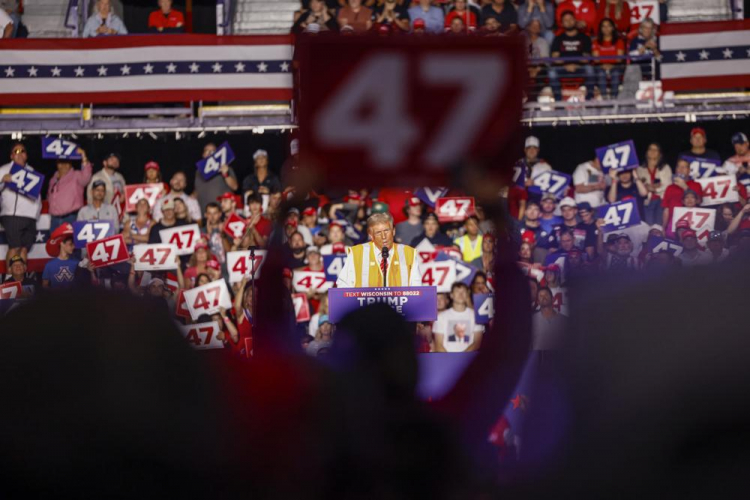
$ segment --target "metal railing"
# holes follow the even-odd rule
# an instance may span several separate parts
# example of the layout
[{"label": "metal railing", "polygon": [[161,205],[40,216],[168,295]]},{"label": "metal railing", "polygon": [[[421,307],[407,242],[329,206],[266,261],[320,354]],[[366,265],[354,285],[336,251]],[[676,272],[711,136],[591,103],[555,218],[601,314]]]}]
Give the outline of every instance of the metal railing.
[{"label": "metal railing", "polygon": [[216,31],[217,35],[232,35],[232,20],[234,16],[235,3],[230,0],[217,0],[216,5]]}]

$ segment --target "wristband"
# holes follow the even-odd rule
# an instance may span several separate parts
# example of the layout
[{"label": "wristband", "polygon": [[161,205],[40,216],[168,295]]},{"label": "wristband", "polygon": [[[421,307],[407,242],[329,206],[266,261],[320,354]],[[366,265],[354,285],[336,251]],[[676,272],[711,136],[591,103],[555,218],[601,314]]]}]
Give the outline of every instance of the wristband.
[{"label": "wristband", "polygon": [[224,178],[228,178],[229,176],[229,174],[227,173],[223,173],[222,175]]}]

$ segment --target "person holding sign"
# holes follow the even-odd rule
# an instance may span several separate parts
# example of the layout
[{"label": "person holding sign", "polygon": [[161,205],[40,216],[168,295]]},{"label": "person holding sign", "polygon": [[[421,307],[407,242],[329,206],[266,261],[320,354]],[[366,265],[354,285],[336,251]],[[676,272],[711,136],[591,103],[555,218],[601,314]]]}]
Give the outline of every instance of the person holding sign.
[{"label": "person holding sign", "polygon": [[[372,214],[367,220],[367,233],[371,240],[370,242],[347,248],[344,266],[337,278],[337,288],[399,286],[422,286],[422,278],[415,249],[410,246],[394,243],[394,230],[393,219],[389,213]],[[383,278],[384,271],[387,276],[387,284]]]},{"label": "person holding sign", "polygon": [[0,222],[4,228],[9,248],[6,255],[7,262],[16,255],[21,255],[24,261],[28,260],[28,251],[36,240],[36,223],[41,212],[41,202],[40,197],[27,197],[13,189],[17,186],[10,172],[15,164],[33,171],[32,167],[27,164],[27,152],[25,146],[21,143],[14,143],[11,149],[10,162],[0,167]]},{"label": "person holding sign", "polygon": [[643,214],[643,199],[648,195],[648,190],[638,177],[634,177],[632,170],[619,171],[615,169],[610,169],[610,174],[612,181],[608,195],[608,199],[609,203],[613,203],[631,198],[636,200],[639,214]]},{"label": "person holding sign", "polygon": [[[234,192],[239,186],[234,170],[228,165],[221,165],[220,170],[220,175],[216,175],[207,180],[204,179],[200,171],[196,169],[195,180],[195,187],[193,195],[199,202],[203,210],[211,202],[215,200],[228,190]],[[204,146],[202,157],[204,159],[211,157],[216,153],[218,147],[213,143],[209,143]]]},{"label": "person holding sign", "polygon": [[66,222],[71,223],[76,220],[77,213],[84,205],[84,191],[92,176],[93,166],[87,157],[86,152],[78,147],[78,152],[82,157],[80,170],[74,169],[71,159],[59,158],[56,163],[57,171],[50,179],[47,194],[47,199],[49,204],[50,224],[50,231],[54,231],[57,227]]},{"label": "person holding sign", "polygon": [[72,256],[75,249],[74,245],[73,236],[74,231],[72,225],[68,223],[64,223],[55,230],[46,244],[46,250],[48,254],[54,258],[46,263],[42,277],[42,284],[44,288],[53,289],[66,289],[71,287],[74,283],[75,273],[80,261],[76,259]]},{"label": "person holding sign", "polygon": [[662,208],[665,209],[663,213],[662,226],[667,229],[668,235],[671,236],[671,222],[674,208],[684,206],[683,203],[684,196],[687,190],[693,191],[699,200],[702,196],[702,189],[701,185],[690,178],[690,166],[687,160],[680,158],[677,162],[673,179],[673,184],[669,185],[666,190],[662,202]]},{"label": "person holding sign", "polygon": [[648,147],[645,156],[645,160],[641,166],[637,167],[635,174],[638,179],[643,183],[649,193],[644,202],[643,218],[647,224],[651,225],[658,224],[663,224],[663,209],[661,205],[662,199],[668,186],[672,184],[672,170],[670,166],[663,161],[662,151],[660,145],[656,143],[651,143]]},{"label": "person holding sign", "polygon": [[587,202],[593,209],[605,204],[604,191],[607,186],[606,179],[601,167],[601,163],[597,157],[592,160],[578,165],[573,174],[573,182],[575,189],[575,201],[579,204]]},{"label": "person holding sign", "polygon": [[162,211],[162,220],[150,227],[148,243],[152,244],[157,243],[162,243],[160,232],[161,230],[186,225],[178,220],[177,219],[175,213],[175,203],[173,198],[168,197],[160,200]]}]

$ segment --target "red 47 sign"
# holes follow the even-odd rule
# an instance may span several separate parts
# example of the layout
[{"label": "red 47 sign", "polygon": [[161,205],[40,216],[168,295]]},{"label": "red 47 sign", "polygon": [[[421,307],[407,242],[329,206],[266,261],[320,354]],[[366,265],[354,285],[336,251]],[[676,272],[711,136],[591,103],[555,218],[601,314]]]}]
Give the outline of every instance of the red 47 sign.
[{"label": "red 47 sign", "polygon": [[474,215],[474,197],[444,197],[437,200],[435,209],[439,222],[460,222],[466,220],[469,216]]},{"label": "red 47 sign", "polygon": [[224,348],[223,342],[217,338],[220,332],[220,328],[216,322],[207,322],[180,327],[185,338],[191,345],[195,349],[203,350],[206,349],[219,349]]},{"label": "red 47 sign", "polygon": [[299,37],[296,52],[300,65],[300,151],[306,163],[326,166],[326,186],[346,187],[370,185],[447,185],[450,180],[450,169],[467,160],[479,161],[510,178],[513,140],[520,123],[522,90],[527,78],[522,39],[517,37]]},{"label": "red 47 sign", "polygon": [[137,203],[142,199],[146,199],[152,211],[158,199],[162,196],[164,189],[163,184],[159,183],[157,184],[143,184],[125,185],[125,204],[126,212],[135,212]]},{"label": "red 47 sign", "polygon": [[255,280],[260,277],[261,268],[266,258],[267,250],[256,250],[253,258],[250,251],[236,251],[227,253],[227,268],[229,272],[229,283],[241,282],[244,276],[250,277],[254,271]]},{"label": "red 47 sign", "polygon": [[193,253],[196,244],[200,236],[200,227],[196,224],[181,226],[165,229],[159,231],[162,243],[172,244],[177,247],[177,255],[189,255]]},{"label": "red 47 sign", "polygon": [[124,239],[122,235],[117,235],[112,237],[87,243],[86,248],[91,262],[95,268],[105,267],[129,260],[129,254]]},{"label": "red 47 sign", "polygon": [[292,296],[296,319],[296,322],[299,323],[310,321],[311,317],[309,305],[306,294],[304,293],[293,293]]},{"label": "red 47 sign", "polygon": [[450,293],[451,287],[456,280],[456,265],[455,261],[449,260],[444,261],[434,261],[421,264],[420,267],[422,274],[422,286],[435,286],[438,293]]},{"label": "red 47 sign", "polygon": [[20,298],[22,293],[22,286],[20,282],[7,283],[9,284],[0,285],[0,300],[4,300]]},{"label": "red 47 sign", "polygon": [[332,286],[332,283],[326,281],[325,272],[321,271],[294,271],[292,280],[294,289],[299,292],[306,292],[311,290],[315,292],[321,292],[326,290]]},{"label": "red 47 sign", "polygon": [[180,289],[178,295],[176,303],[175,311],[175,315],[186,319],[190,319],[190,311],[188,310],[184,294],[184,290]]},{"label": "red 47 sign", "polygon": [[228,289],[224,280],[222,279],[185,291],[184,296],[188,309],[193,320],[196,320],[201,314],[213,314],[219,312],[220,308],[230,310],[232,305]]},{"label": "red 47 sign", "polygon": [[138,244],[133,247],[133,253],[135,261],[135,271],[161,271],[165,270],[176,269],[177,264],[175,259],[177,255],[177,246],[170,244]]},{"label": "red 47 sign", "polygon": [[247,226],[247,221],[238,216],[236,213],[232,213],[225,223],[224,226],[224,232],[229,235],[233,239],[240,238],[244,235],[246,226]]}]

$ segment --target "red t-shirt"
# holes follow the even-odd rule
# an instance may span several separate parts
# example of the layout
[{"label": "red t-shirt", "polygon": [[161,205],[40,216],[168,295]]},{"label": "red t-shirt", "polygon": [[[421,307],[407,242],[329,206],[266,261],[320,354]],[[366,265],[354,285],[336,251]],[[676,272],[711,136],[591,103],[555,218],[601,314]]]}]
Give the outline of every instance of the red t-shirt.
[{"label": "red t-shirt", "polygon": [[273,223],[269,219],[262,215],[260,219],[256,225],[256,229],[260,235],[266,238],[271,234],[273,227]]},{"label": "red t-shirt", "polygon": [[520,204],[521,200],[528,200],[528,192],[523,188],[514,184],[509,190],[508,197],[508,203],[509,211],[511,216],[514,220],[518,219]]},{"label": "red t-shirt", "polygon": [[[608,56],[617,56],[619,50],[624,55],[625,47],[623,40],[619,38],[614,44],[610,41],[605,41],[600,44],[598,40],[595,39],[592,46],[593,53],[601,57]],[[614,64],[623,63],[625,60],[609,59],[601,59],[598,64]]]},{"label": "red t-shirt", "polygon": [[[673,208],[683,206],[683,200],[684,190],[675,184],[671,184],[666,188],[662,201],[662,208],[668,209],[669,213],[667,227],[664,228],[666,233],[669,237],[675,236],[671,229],[673,213]],[[702,189],[700,184],[694,181],[690,180],[687,183],[688,188],[694,191],[702,198]]]},{"label": "red t-shirt", "polygon": [[184,26],[184,17],[182,13],[172,9],[166,16],[161,10],[153,11],[149,16],[148,27],[151,28],[176,28]]}]

